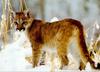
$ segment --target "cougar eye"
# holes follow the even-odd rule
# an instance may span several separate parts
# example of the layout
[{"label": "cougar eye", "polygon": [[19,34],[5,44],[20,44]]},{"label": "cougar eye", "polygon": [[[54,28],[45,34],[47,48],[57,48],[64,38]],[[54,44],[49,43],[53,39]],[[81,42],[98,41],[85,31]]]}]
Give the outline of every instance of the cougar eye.
[{"label": "cougar eye", "polygon": [[25,22],[21,23],[23,24],[27,23]]},{"label": "cougar eye", "polygon": [[17,22],[13,22],[16,24],[14,25],[18,25],[18,23]]},{"label": "cougar eye", "polygon": [[28,23],[25,21],[21,24],[26,25]]},{"label": "cougar eye", "polygon": [[96,51],[93,52],[96,53]]}]

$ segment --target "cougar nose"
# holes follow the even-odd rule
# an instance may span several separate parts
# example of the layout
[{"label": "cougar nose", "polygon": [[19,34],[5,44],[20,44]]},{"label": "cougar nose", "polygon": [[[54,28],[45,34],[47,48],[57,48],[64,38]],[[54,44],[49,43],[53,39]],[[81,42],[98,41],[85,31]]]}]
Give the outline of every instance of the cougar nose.
[{"label": "cougar nose", "polygon": [[21,29],[24,31],[25,29],[26,28]]},{"label": "cougar nose", "polygon": [[23,28],[19,31],[25,31],[25,28]]}]

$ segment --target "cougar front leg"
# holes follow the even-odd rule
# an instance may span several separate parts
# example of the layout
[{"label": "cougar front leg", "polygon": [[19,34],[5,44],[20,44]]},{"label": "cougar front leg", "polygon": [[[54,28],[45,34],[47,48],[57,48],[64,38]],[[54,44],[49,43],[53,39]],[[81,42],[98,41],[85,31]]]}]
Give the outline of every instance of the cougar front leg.
[{"label": "cougar front leg", "polygon": [[32,61],[33,67],[36,67],[38,65],[41,53],[41,45],[39,44],[35,44],[33,48],[32,46]]},{"label": "cougar front leg", "polygon": [[81,70],[85,70],[85,66],[83,62],[81,60],[79,68]]}]

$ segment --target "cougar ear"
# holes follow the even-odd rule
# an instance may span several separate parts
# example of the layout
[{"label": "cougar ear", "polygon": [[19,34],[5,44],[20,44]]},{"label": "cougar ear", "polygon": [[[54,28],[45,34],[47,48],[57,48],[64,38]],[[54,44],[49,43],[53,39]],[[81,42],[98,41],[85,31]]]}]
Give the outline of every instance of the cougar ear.
[{"label": "cougar ear", "polygon": [[24,12],[26,17],[30,18],[31,14],[30,16],[30,11],[29,10],[25,10]]},{"label": "cougar ear", "polygon": [[13,18],[16,16],[16,13],[13,11],[10,11],[12,19]]}]

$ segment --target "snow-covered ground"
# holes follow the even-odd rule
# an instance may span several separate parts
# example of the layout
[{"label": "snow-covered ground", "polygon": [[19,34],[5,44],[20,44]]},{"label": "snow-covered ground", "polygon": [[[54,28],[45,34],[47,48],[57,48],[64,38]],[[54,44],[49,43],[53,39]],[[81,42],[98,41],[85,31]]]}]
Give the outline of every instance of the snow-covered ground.
[{"label": "snow-covered ground", "polygon": [[[3,49],[0,53],[0,71],[40,71],[38,72],[42,71],[40,72],[46,72],[50,71],[50,64],[45,65],[43,66],[39,66],[35,68],[32,68],[32,65],[29,63],[28,62],[25,58],[27,56],[31,55],[31,48],[29,47],[30,48],[25,48],[23,45],[23,40],[20,40],[20,37],[17,41],[11,44],[7,45],[5,49]],[[72,70],[71,69],[75,69],[75,65],[76,67],[77,65],[70,63],[68,67],[70,69],[68,70],[66,71],[72,71],[75,72]],[[57,71],[62,71],[60,70],[54,69]],[[21,38],[25,39],[24,38],[23,35]],[[69,55],[70,57],[72,56],[70,55]]]},{"label": "snow-covered ground", "polygon": [[15,36],[16,34],[16,37],[14,37],[18,39],[17,40],[15,39],[15,42],[11,44],[6,45],[6,47],[2,49],[2,51],[0,53],[0,72],[3,71],[13,71],[11,72],[18,71],[48,71],[49,67],[47,66],[42,66],[34,68],[32,68],[32,65],[24,58],[27,56],[31,56],[31,51],[30,42],[29,45],[26,37],[24,33],[25,32],[18,33],[20,32],[16,32]]},{"label": "snow-covered ground", "polygon": [[[32,65],[24,58],[27,56],[31,56],[31,47],[30,43],[27,38],[27,37],[24,32],[15,32],[15,39],[13,40],[16,40],[12,43],[5,46],[5,48],[2,48],[1,52],[0,50],[0,72],[4,71],[8,71],[6,72],[11,71],[11,72],[18,71],[24,71],[28,72],[26,71],[41,72],[47,72],[51,71],[50,68],[50,62],[45,65],[40,66],[33,68],[32,69]],[[60,71],[58,72],[79,72],[79,70],[77,68],[77,64],[75,60],[73,58],[71,54],[68,55],[71,61],[70,61],[68,66],[64,70],[60,70],[56,68],[57,66],[54,68],[54,71],[56,72]],[[90,66],[89,63],[88,63],[85,70],[82,72],[86,72],[84,71],[89,72],[87,71],[92,72],[90,71],[94,72],[93,71]],[[57,58],[55,58],[54,64],[56,64],[57,60]],[[57,21],[57,20],[56,18],[52,18],[55,19],[50,21],[54,22],[52,21]],[[97,72],[99,72],[98,70]]]}]

